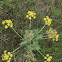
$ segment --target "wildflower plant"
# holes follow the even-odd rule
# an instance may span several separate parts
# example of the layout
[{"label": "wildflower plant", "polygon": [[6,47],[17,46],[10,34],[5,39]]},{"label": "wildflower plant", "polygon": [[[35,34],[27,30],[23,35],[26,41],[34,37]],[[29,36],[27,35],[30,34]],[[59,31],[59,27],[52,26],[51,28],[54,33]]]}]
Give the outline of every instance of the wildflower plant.
[{"label": "wildflower plant", "polygon": [[5,49],[3,53],[5,54],[2,54],[2,60],[5,61],[10,62],[12,57],[13,57],[13,53],[12,55],[11,53],[6,51]]},{"label": "wildflower plant", "polygon": [[[28,61],[31,62],[30,60],[32,60],[33,62],[37,60],[34,58],[34,54],[31,52],[34,50],[38,51],[44,58],[47,61],[44,61],[44,62],[50,62],[52,60],[52,56],[49,56],[49,54],[46,54],[46,56],[43,55],[39,50],[40,49],[40,45],[39,45],[39,39],[44,39],[42,38],[43,37],[43,34],[41,34],[41,31],[44,29],[45,25],[48,25],[49,26],[51,23],[52,22],[52,19],[49,18],[49,16],[46,16],[46,18],[44,18],[45,24],[42,29],[39,30],[39,29],[31,29],[31,19],[33,18],[34,19],[36,18],[36,13],[34,11],[29,11],[27,12],[26,18],[28,18],[30,20],[29,29],[27,29],[24,31],[25,33],[24,33],[23,38],[15,31],[13,27],[13,24],[11,20],[5,20],[2,23],[5,27],[6,30],[8,27],[11,27],[13,30],[20,38],[22,38],[22,42],[20,43],[20,47],[19,47],[12,52],[8,52],[5,49],[4,54],[2,54],[2,59],[4,61],[10,62],[11,61],[11,59],[13,57],[13,54],[12,53],[13,53],[19,49],[23,46],[24,48],[27,51],[27,50],[30,51],[30,52],[27,53],[27,55],[25,53],[24,56],[27,59],[25,62],[28,62]],[[54,42],[54,40],[58,41],[59,35],[57,34],[57,32],[56,32],[57,31],[51,28],[45,32],[47,33],[49,38],[52,38]],[[27,61],[27,60],[29,60]]]}]

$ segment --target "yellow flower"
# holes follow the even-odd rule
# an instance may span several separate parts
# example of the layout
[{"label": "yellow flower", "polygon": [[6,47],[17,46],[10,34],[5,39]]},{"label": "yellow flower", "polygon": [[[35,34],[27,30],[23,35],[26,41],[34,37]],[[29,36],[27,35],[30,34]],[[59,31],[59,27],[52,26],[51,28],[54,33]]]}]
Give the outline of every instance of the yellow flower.
[{"label": "yellow flower", "polygon": [[44,58],[45,59],[47,59],[46,55]]},{"label": "yellow flower", "polygon": [[30,14],[30,12],[29,10],[27,14]]},{"label": "yellow flower", "polygon": [[45,21],[45,25],[48,25],[48,21]]},{"label": "yellow flower", "polygon": [[4,61],[4,58],[1,59]]},{"label": "yellow flower", "polygon": [[31,17],[29,17],[29,20],[31,20]]},{"label": "yellow flower", "polygon": [[52,56],[49,56],[50,59],[52,59]]},{"label": "yellow flower", "polygon": [[54,33],[57,34],[57,32]]},{"label": "yellow flower", "polygon": [[37,16],[33,16],[33,19],[37,18],[35,17]]},{"label": "yellow flower", "polygon": [[49,19],[50,23],[52,20],[53,19]]},{"label": "yellow flower", "polygon": [[35,11],[33,14],[34,15],[36,15]]},{"label": "yellow flower", "polygon": [[5,53],[8,51],[4,50],[4,54]]},{"label": "yellow flower", "polygon": [[47,19],[49,19],[49,16],[46,16]]},{"label": "yellow flower", "polygon": [[4,55],[6,56],[3,56],[5,60],[8,60],[9,56],[8,55]]},{"label": "yellow flower", "polygon": [[51,61],[50,57],[49,59],[48,57],[47,61]]},{"label": "yellow flower", "polygon": [[11,58],[8,59],[11,60]]},{"label": "yellow flower", "polygon": [[52,19],[49,19],[49,15],[48,17],[47,15],[45,19],[44,17],[45,25],[48,25],[48,27],[51,23]]},{"label": "yellow flower", "polygon": [[58,36],[60,35],[56,35],[56,38],[60,37]]},{"label": "yellow flower", "polygon": [[7,25],[10,26],[9,22]]},{"label": "yellow flower", "polygon": [[2,24],[5,24],[5,21],[3,21]]},{"label": "yellow flower", "polygon": [[2,54],[2,58],[3,62],[5,60],[8,62],[10,62],[12,56],[13,58],[13,56],[9,51],[8,53],[5,49],[4,51],[4,54]]},{"label": "yellow flower", "polygon": [[43,62],[48,62],[46,61],[50,62],[52,58],[53,57],[48,55],[50,54],[45,54],[47,55],[43,58],[47,60]]},{"label": "yellow flower", "polygon": [[5,25],[5,29],[9,28],[7,27],[9,26]]},{"label": "yellow flower", "polygon": [[53,37],[48,37],[51,39]]},{"label": "yellow flower", "polygon": [[58,41],[58,39],[55,40]]},{"label": "yellow flower", "polygon": [[7,24],[8,22],[9,24],[9,20],[5,20]]},{"label": "yellow flower", "polygon": [[55,40],[54,38],[53,41]]},{"label": "yellow flower", "polygon": [[47,58],[49,55],[50,54],[46,54]]},{"label": "yellow flower", "polygon": [[3,56],[7,55],[5,52]]},{"label": "yellow flower", "polygon": [[12,29],[13,25],[13,24],[11,20],[5,20],[1,23],[4,24],[6,23],[5,28],[6,29],[10,26]]},{"label": "yellow flower", "polygon": [[12,53],[8,52],[9,55]]},{"label": "yellow flower", "polygon": [[26,19],[27,18],[30,16],[26,15]]},{"label": "yellow flower", "polygon": [[45,61],[43,62],[48,62],[46,61]]},{"label": "yellow flower", "polygon": [[11,55],[10,53],[10,57],[13,57],[12,53]]},{"label": "yellow flower", "polygon": [[13,25],[13,24],[11,24],[10,26],[12,29]]},{"label": "yellow flower", "polygon": [[10,60],[6,61],[9,62],[10,62]]},{"label": "yellow flower", "polygon": [[49,38],[52,38],[53,42],[54,40],[58,41],[59,35],[57,33],[55,29],[50,28],[50,29],[45,32],[47,33]]},{"label": "yellow flower", "polygon": [[32,16],[33,18],[33,15]]},{"label": "yellow flower", "polygon": [[36,13],[32,11],[28,11],[26,17],[27,18],[30,20],[33,18],[34,20],[36,17]]},{"label": "yellow flower", "polygon": [[45,21],[48,19],[44,18]]}]

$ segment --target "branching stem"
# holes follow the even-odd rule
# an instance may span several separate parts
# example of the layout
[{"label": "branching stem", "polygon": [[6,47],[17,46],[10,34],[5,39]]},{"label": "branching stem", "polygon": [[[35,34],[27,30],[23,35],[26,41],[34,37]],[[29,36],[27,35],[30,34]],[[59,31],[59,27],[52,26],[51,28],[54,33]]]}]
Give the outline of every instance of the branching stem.
[{"label": "branching stem", "polygon": [[45,25],[44,25],[40,31],[39,32],[39,33],[44,29]]},{"label": "branching stem", "polygon": [[21,46],[17,48],[10,53],[13,53],[19,49],[21,48]]},{"label": "branching stem", "polygon": [[14,30],[16,29],[12,28],[15,33],[21,38],[23,38]]},{"label": "branching stem", "polygon": [[38,50],[37,50],[40,54],[41,55],[44,57],[46,57]]}]

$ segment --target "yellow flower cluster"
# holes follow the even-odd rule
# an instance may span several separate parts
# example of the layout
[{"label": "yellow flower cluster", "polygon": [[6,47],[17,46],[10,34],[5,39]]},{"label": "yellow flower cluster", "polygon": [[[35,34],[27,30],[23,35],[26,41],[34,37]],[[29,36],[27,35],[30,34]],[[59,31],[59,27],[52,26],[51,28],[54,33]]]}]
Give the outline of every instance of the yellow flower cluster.
[{"label": "yellow flower cluster", "polygon": [[48,17],[47,15],[45,19],[44,17],[45,25],[48,25],[48,27],[51,23],[52,19],[49,19],[49,15]]},{"label": "yellow flower cluster", "polygon": [[36,13],[32,11],[28,11],[26,17],[27,18],[30,20],[32,19],[32,16],[34,20],[36,17]]},{"label": "yellow flower cluster", "polygon": [[4,50],[4,54],[2,54],[2,60],[5,61],[6,60],[7,62],[11,62],[10,61],[13,56],[13,54],[10,54],[12,53],[5,51],[7,50]]},{"label": "yellow flower cluster", "polygon": [[49,54],[45,54],[47,55],[43,58],[47,60],[43,62],[50,62],[52,60],[52,56],[49,56]]},{"label": "yellow flower cluster", "polygon": [[56,31],[55,29],[50,28],[50,29],[45,32],[47,33],[49,38],[53,38],[53,42],[54,40],[58,41],[59,36]]},{"label": "yellow flower cluster", "polygon": [[10,26],[12,29],[13,25],[13,24],[11,20],[5,20],[1,23],[4,25],[5,23],[5,29],[6,29]]}]

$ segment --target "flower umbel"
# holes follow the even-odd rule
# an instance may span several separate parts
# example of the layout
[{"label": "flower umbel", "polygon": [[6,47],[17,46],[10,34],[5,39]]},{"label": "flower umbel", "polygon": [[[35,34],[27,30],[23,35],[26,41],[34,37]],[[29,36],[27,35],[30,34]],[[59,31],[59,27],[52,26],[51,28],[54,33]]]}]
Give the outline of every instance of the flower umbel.
[{"label": "flower umbel", "polygon": [[44,17],[45,25],[48,25],[48,27],[51,23],[52,19],[49,19],[49,15],[48,17],[47,15],[45,19]]},{"label": "flower umbel", "polygon": [[49,54],[45,54],[47,55],[43,58],[47,60],[43,62],[50,62],[52,60],[52,56],[49,56]]},{"label": "flower umbel", "polygon": [[2,54],[2,60],[5,61],[10,62],[11,58],[13,57],[13,53],[12,55],[11,53],[6,51],[7,50],[4,50],[4,54]]},{"label": "flower umbel", "polygon": [[28,11],[26,17],[27,18],[30,20],[33,18],[34,20],[36,17],[36,13],[32,11]]},{"label": "flower umbel", "polygon": [[5,29],[8,29],[6,28],[11,27],[12,29],[13,25],[13,24],[11,20],[5,20],[1,23],[4,25],[5,25]]},{"label": "flower umbel", "polygon": [[49,38],[53,38],[52,39],[54,42],[55,40],[58,41],[59,35],[57,33],[55,29],[50,28],[50,29],[45,32],[47,33]]}]

